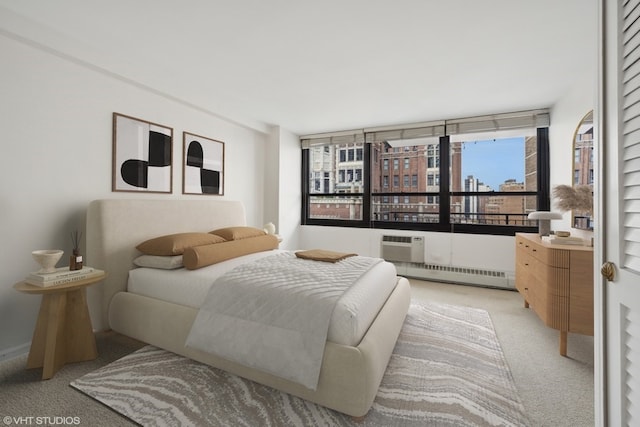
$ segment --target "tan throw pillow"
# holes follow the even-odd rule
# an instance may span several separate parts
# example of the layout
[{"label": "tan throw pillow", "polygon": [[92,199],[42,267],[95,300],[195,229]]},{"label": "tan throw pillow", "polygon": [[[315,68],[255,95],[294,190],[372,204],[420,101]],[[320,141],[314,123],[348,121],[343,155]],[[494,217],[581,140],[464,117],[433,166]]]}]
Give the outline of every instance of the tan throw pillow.
[{"label": "tan throw pillow", "polygon": [[265,235],[266,233],[264,230],[253,227],[247,226],[236,226],[232,227],[220,228],[209,233],[220,236],[229,241],[237,240],[254,237]]},{"label": "tan throw pillow", "polygon": [[183,256],[183,263],[186,268],[192,270],[207,266],[227,260],[249,254],[278,248],[279,243],[276,237],[272,235],[263,235],[261,236],[251,237],[239,240],[229,241],[222,243],[210,245],[198,246],[186,249]]},{"label": "tan throw pillow", "polygon": [[185,249],[196,246],[220,243],[226,240],[218,235],[208,233],[198,232],[191,232],[189,233],[180,233],[162,236],[145,241],[136,246],[136,249],[145,254],[150,255],[168,256],[173,255],[182,255]]}]

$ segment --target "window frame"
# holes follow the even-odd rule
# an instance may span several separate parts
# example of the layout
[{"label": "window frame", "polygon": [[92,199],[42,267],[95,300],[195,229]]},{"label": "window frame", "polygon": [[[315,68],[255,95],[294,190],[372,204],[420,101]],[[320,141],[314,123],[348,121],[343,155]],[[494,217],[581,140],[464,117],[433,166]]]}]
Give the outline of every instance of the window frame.
[{"label": "window frame", "polygon": [[[537,232],[537,226],[511,225],[467,224],[451,223],[451,198],[455,196],[488,196],[487,192],[450,192],[450,137],[446,135],[439,138],[439,169],[448,173],[439,172],[439,192],[411,192],[409,196],[420,196],[439,201],[438,222],[391,221],[377,220],[371,217],[372,197],[380,197],[393,200],[395,196],[405,196],[406,193],[395,192],[391,182],[389,187],[384,187],[381,182],[381,188],[387,191],[371,194],[371,143],[363,142],[363,164],[362,169],[363,191],[359,193],[346,193],[352,196],[362,198],[362,220],[309,218],[309,214],[311,197],[333,197],[341,193],[310,193],[308,179],[302,179],[302,198],[301,221],[302,225],[309,225],[406,230],[494,235],[514,235],[518,232]],[[537,210],[550,210],[550,198],[549,130],[548,126],[536,127],[537,161],[537,191],[507,192],[494,191],[488,194],[495,196],[536,196]],[[309,177],[310,167],[309,149],[301,149],[302,160],[302,177]],[[391,181],[397,169],[390,167],[383,170],[388,175],[381,175],[380,179]]]}]

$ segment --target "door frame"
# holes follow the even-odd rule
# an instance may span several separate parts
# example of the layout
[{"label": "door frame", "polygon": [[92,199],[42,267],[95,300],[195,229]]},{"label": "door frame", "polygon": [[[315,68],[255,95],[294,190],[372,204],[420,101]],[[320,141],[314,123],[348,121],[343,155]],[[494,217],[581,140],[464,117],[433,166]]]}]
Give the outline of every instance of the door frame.
[{"label": "door frame", "polygon": [[606,342],[606,282],[600,273],[600,267],[607,258],[605,242],[605,211],[602,197],[604,193],[606,176],[604,172],[604,162],[606,154],[605,139],[607,127],[605,101],[607,72],[610,68],[606,65],[608,50],[606,45],[608,38],[604,33],[609,29],[608,16],[605,9],[607,0],[599,0],[597,14],[598,18],[597,27],[597,89],[596,104],[594,110],[594,132],[596,140],[594,156],[597,163],[595,182],[593,207],[595,219],[594,228],[594,371],[594,421],[596,426],[606,426],[608,417],[608,402],[606,366],[607,361]]}]

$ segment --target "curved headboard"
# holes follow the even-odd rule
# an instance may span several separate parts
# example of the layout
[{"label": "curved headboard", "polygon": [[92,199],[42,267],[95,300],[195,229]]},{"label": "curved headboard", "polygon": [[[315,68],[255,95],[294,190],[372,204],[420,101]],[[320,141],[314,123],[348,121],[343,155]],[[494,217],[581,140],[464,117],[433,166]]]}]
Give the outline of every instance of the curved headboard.
[{"label": "curved headboard", "polygon": [[219,200],[149,200],[127,199],[103,199],[90,202],[87,213],[86,224],[86,255],[85,264],[106,271],[108,275],[104,282],[89,289],[89,303],[94,328],[99,330],[108,328],[108,309],[111,299],[116,293],[127,289],[128,271],[133,268],[133,259],[141,254],[134,247],[145,240],[166,234],[201,231],[206,232],[222,227],[246,225],[246,218],[243,204],[237,201]]}]

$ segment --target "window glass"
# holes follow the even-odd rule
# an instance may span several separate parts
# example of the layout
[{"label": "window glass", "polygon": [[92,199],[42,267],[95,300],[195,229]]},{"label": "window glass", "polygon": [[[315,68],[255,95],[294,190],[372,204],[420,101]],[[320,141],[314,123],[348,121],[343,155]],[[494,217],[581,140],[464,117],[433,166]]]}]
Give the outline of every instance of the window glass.
[{"label": "window glass", "polygon": [[527,219],[526,215],[522,215],[522,206],[536,203],[536,196],[528,196],[521,194],[517,195],[477,195],[451,196],[451,224],[495,225],[524,226],[532,226],[532,221]]},{"label": "window glass", "polygon": [[[439,172],[439,138],[427,138],[390,141],[380,141],[372,142],[372,150],[379,153],[378,158],[374,157],[371,162],[371,215],[373,221],[428,223],[439,223],[439,205],[437,197],[440,190],[438,183]],[[393,164],[394,169],[398,171],[400,175],[393,175],[393,186],[390,188],[384,184],[388,182],[385,172],[389,164]],[[389,203],[389,198],[385,195],[377,194],[386,192],[403,193],[401,204],[397,195],[392,198],[393,203]],[[424,193],[432,193],[430,196]]]},{"label": "window glass", "polygon": [[310,179],[309,190],[308,217],[314,219],[362,220],[363,164],[362,143],[358,144],[351,144],[316,146],[309,148],[309,175]]},{"label": "window glass", "polygon": [[[537,200],[534,196],[504,194],[508,193],[520,193],[537,190],[537,138],[525,130],[523,134],[503,136],[499,133],[472,135],[457,135],[450,140],[450,192],[455,193],[450,199],[451,223],[529,226],[531,222],[526,220],[528,213],[537,210]],[[480,193],[496,193],[487,196]]]}]

